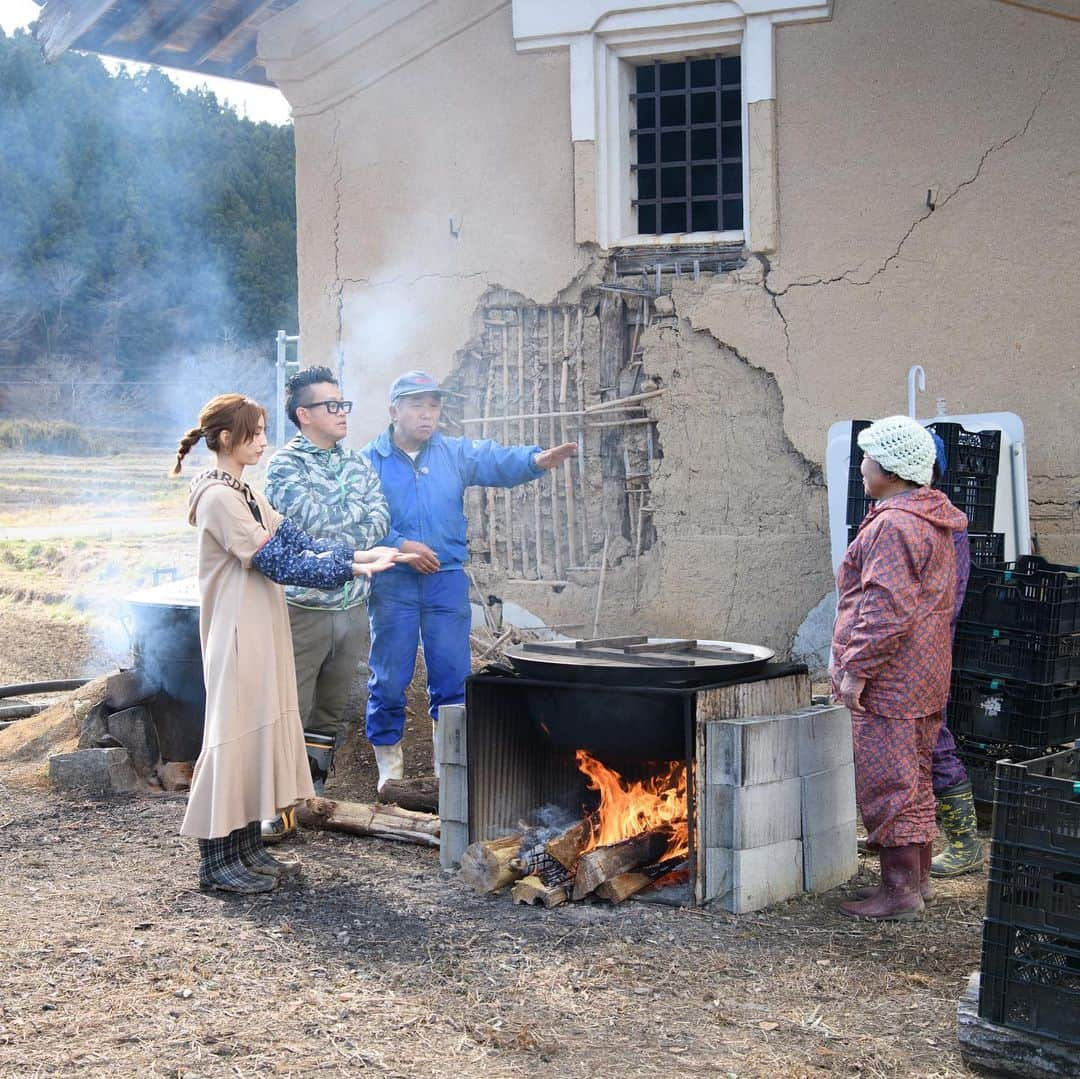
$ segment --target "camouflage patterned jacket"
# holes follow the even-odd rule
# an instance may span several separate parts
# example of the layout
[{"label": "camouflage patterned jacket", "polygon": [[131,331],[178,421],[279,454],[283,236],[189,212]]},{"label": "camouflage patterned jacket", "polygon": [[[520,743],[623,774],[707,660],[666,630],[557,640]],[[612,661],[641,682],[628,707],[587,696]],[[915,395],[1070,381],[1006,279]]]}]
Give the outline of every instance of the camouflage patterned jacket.
[{"label": "camouflage patterned jacket", "polygon": [[[328,450],[317,447],[301,433],[271,457],[266,473],[265,494],[271,505],[310,536],[322,540],[347,543],[354,549],[368,549],[386,538],[389,527],[389,511],[376,474],[360,453],[337,446]],[[357,578],[337,589],[326,591],[315,588],[286,587],[286,599],[292,605],[326,610],[347,609],[367,600],[370,586],[367,578]]]}]

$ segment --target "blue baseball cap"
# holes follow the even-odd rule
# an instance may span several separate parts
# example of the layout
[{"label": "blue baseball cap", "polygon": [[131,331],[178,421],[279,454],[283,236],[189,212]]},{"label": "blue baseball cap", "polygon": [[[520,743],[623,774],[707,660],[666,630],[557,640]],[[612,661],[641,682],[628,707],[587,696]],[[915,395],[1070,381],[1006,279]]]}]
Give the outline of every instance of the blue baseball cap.
[{"label": "blue baseball cap", "polygon": [[936,460],[936,464],[940,475],[943,477],[947,471],[947,454],[945,444],[943,440],[936,432],[930,431],[935,446]]},{"label": "blue baseball cap", "polygon": [[401,375],[393,381],[390,391],[389,398],[391,405],[400,397],[423,394],[434,394],[440,397],[446,397],[446,392],[440,386],[438,381],[432,376],[424,371],[414,370]]}]

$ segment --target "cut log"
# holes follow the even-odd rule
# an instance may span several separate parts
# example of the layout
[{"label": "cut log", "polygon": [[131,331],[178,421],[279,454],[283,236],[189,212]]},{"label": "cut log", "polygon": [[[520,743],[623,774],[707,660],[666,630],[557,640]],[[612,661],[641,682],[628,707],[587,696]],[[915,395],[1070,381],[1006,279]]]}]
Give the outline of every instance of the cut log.
[{"label": "cut log", "polygon": [[392,805],[371,805],[316,797],[300,804],[296,810],[297,819],[302,826],[346,832],[351,834],[396,840],[434,847],[439,846],[440,822],[436,815],[411,811]]},{"label": "cut log", "polygon": [[575,871],[581,851],[587,842],[591,833],[591,824],[587,819],[578,822],[562,833],[545,844],[545,851],[571,873]]},{"label": "cut log", "polygon": [[595,890],[595,894],[601,898],[609,900],[616,905],[653,883],[653,878],[645,872],[637,871],[629,871],[602,883]]},{"label": "cut log", "polygon": [[540,904],[549,909],[567,902],[568,898],[567,886],[547,887],[538,876],[532,875],[523,878],[515,883],[511,891],[511,896],[514,903],[519,904],[535,905]]},{"label": "cut log", "polygon": [[573,896],[574,900],[579,900],[605,882],[639,867],[657,862],[667,848],[670,840],[670,832],[666,829],[657,829],[609,846],[601,847],[582,855],[577,866]]},{"label": "cut log", "polygon": [[416,778],[387,780],[378,792],[377,799],[380,803],[397,805],[404,809],[428,813],[437,813],[439,804],[439,780],[434,776],[425,776]]},{"label": "cut log", "polygon": [[488,841],[477,842],[468,846],[461,856],[460,869],[463,880],[477,892],[484,894],[496,891],[521,877],[521,869],[512,867],[511,862],[517,859],[520,852],[521,835],[511,835]]}]

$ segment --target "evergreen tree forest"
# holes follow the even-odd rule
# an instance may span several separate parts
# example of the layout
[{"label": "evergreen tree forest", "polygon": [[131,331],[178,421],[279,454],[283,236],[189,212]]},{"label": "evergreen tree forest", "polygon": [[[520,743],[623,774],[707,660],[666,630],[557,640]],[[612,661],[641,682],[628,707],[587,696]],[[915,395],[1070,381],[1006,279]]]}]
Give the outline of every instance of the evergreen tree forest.
[{"label": "evergreen tree forest", "polygon": [[223,105],[207,90],[183,92],[160,72],[110,74],[96,56],[69,54],[46,66],[32,37],[22,30],[8,37],[0,30],[0,360],[7,378],[14,371],[92,371],[123,381],[184,368],[184,359],[211,350],[261,353],[269,364],[273,335],[280,328],[296,333],[296,274],[293,128],[250,122]]}]

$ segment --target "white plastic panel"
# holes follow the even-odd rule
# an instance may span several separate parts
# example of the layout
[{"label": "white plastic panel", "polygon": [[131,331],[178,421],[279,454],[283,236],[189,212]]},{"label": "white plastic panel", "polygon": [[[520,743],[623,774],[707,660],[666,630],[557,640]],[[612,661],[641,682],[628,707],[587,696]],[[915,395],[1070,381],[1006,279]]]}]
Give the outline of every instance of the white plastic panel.
[{"label": "white plastic panel", "polygon": [[[957,423],[969,431],[1000,430],[1002,434],[993,532],[1004,533],[1004,558],[1010,561],[1031,551],[1029,502],[1023,422],[1014,413],[987,413],[981,414],[936,416],[921,423]],[[825,464],[828,498],[832,565],[835,574],[847,546],[847,494],[853,419],[834,423],[828,433]]]}]

